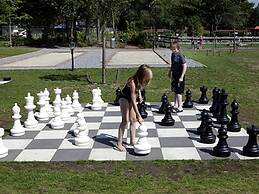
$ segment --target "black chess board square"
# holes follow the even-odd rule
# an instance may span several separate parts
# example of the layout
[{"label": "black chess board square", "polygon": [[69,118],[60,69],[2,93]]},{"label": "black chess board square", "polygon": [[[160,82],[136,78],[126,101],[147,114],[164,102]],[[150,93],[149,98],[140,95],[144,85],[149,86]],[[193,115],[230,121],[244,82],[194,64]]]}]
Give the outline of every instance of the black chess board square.
[{"label": "black chess board square", "polygon": [[57,149],[60,145],[62,143],[63,139],[35,139],[33,140],[32,140],[30,144],[25,148],[27,149]]},{"label": "black chess board square", "polygon": [[71,161],[86,160],[88,159],[91,151],[91,149],[60,149],[62,150],[57,150],[55,154],[51,160],[52,161]]},{"label": "black chess board square", "polygon": [[192,140],[187,137],[160,137],[159,139],[161,147],[194,147],[194,145],[192,141]]},{"label": "black chess board square", "polygon": [[26,131],[24,135],[22,136],[13,136],[9,135],[5,136],[5,139],[34,139],[40,131]]},{"label": "black chess board square", "polygon": [[163,160],[163,156],[162,152],[160,148],[151,148],[151,152],[147,155],[139,155],[134,152],[134,148],[133,147],[129,147],[128,149],[127,147],[126,160]]}]

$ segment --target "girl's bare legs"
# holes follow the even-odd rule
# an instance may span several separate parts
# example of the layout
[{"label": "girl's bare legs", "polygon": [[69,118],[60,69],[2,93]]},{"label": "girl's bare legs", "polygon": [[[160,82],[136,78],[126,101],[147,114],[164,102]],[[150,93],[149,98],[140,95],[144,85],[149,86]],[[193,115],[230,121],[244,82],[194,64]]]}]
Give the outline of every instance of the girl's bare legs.
[{"label": "girl's bare legs", "polygon": [[130,124],[130,145],[135,145],[136,143],[135,137],[136,133],[137,122],[136,115],[136,114],[133,108],[132,104],[130,104],[129,118]]},{"label": "girl's bare legs", "polygon": [[129,110],[130,106],[128,100],[124,98],[120,98],[119,102],[120,104],[121,113],[122,117],[122,121],[119,127],[118,134],[118,139],[117,146],[120,152],[121,151],[125,151],[125,146],[124,148],[122,141],[123,143],[123,137],[125,129],[127,126],[129,119]]}]

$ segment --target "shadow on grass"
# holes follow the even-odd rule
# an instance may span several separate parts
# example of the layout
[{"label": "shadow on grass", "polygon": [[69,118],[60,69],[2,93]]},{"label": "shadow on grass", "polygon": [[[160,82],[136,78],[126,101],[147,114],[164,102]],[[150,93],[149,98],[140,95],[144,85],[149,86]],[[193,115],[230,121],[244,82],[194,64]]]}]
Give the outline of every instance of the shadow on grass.
[{"label": "shadow on grass", "polygon": [[51,74],[53,75],[47,75],[39,77],[41,79],[47,81],[66,81],[64,80],[69,81],[77,81],[84,82],[88,83],[87,78],[87,76],[85,75],[68,74],[65,75]]}]

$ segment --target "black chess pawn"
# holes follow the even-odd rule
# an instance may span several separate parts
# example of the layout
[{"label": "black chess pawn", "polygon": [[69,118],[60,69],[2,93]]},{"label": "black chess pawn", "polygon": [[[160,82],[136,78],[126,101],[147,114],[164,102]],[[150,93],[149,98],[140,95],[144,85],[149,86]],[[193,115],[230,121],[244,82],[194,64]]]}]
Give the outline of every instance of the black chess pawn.
[{"label": "black chess pawn", "polygon": [[200,135],[200,141],[201,143],[205,143],[210,144],[215,143],[216,137],[213,133],[213,126],[211,116],[209,115],[206,120],[205,123],[206,121],[205,126],[206,124],[205,131],[203,131]]},{"label": "black chess pawn", "polygon": [[238,113],[239,115],[238,109],[239,105],[237,101],[236,100],[232,100],[234,101],[231,103],[232,110],[231,111],[231,115],[232,113],[231,119],[227,126],[227,130],[231,132],[239,132],[241,129],[241,127],[238,121]]},{"label": "black chess pawn", "polygon": [[190,90],[189,88],[186,92],[186,98],[183,104],[183,108],[192,108],[193,107],[193,103],[191,97],[192,99],[192,95]]},{"label": "black chess pawn", "polygon": [[172,117],[171,113],[172,109],[170,103],[167,103],[165,110],[165,115],[161,122],[161,125],[168,126],[173,126],[175,122],[175,121]]},{"label": "black chess pawn", "polygon": [[206,93],[207,91],[207,87],[203,86],[201,88],[200,86],[201,96],[199,100],[199,103],[202,104],[208,104],[209,101]]},{"label": "black chess pawn", "polygon": [[212,114],[216,111],[216,96],[218,88],[216,87],[215,86],[212,92],[212,96],[213,102],[212,100],[212,105],[209,109]]},{"label": "black chess pawn", "polygon": [[118,106],[119,105],[119,101],[121,94],[121,89],[118,87],[116,90],[116,97],[114,101],[114,105]]},{"label": "black chess pawn", "polygon": [[226,91],[222,89],[222,91],[220,99],[221,100],[220,105],[221,106],[220,110],[220,114],[217,118],[217,123],[222,124],[228,124],[229,120],[229,119],[227,115],[227,107],[228,103],[227,100],[228,94],[224,92]]},{"label": "black chess pawn", "polygon": [[160,107],[158,112],[162,114],[166,113],[165,112],[166,105],[170,102],[168,102],[168,96],[167,98],[166,94],[163,94],[162,98],[161,99],[161,103],[162,101],[161,107]]},{"label": "black chess pawn", "polygon": [[249,136],[247,144],[243,147],[243,155],[251,157],[258,157],[259,155],[259,148],[257,142],[257,136],[259,132],[259,128],[256,128],[253,124],[252,127],[248,127],[247,130],[247,132]]},{"label": "black chess pawn", "polygon": [[231,153],[227,143],[227,137],[228,139],[227,131],[227,127],[224,123],[223,126],[222,124],[218,131],[218,136],[217,136],[219,140],[217,145],[213,148],[213,155],[221,157],[229,157]]},{"label": "black chess pawn", "polygon": [[205,131],[206,127],[206,121],[209,115],[208,111],[205,109],[203,109],[201,113],[201,119],[200,117],[201,122],[200,126],[197,128],[197,134],[199,135]]},{"label": "black chess pawn", "polygon": [[142,102],[138,104],[138,109],[140,114],[143,119],[147,118],[148,113],[146,111],[146,105],[144,101],[142,101]]}]

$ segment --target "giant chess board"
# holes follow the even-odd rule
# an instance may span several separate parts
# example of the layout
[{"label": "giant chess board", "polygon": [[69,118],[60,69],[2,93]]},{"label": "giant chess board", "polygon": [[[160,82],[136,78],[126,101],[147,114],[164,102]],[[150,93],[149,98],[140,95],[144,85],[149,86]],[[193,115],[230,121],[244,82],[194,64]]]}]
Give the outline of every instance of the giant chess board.
[{"label": "giant chess board", "polygon": [[[194,104],[194,107],[190,109],[185,108],[183,112],[179,113],[172,113],[175,122],[174,126],[161,126],[159,123],[164,116],[157,113],[160,103],[146,103],[149,105],[147,109],[148,115],[144,123],[148,129],[148,135],[147,139],[152,148],[150,154],[142,156],[134,154],[134,148],[129,145],[130,130],[126,130],[124,136],[124,142],[126,146],[126,152],[120,152],[113,147],[116,146],[118,129],[121,119],[120,107],[105,103],[107,104],[99,111],[94,111],[88,108],[84,108],[83,112],[89,131],[88,135],[92,138],[88,146],[79,147],[74,144],[74,137],[71,131],[77,127],[76,120],[77,118],[75,113],[65,124],[63,129],[55,130],[50,128],[51,117],[47,122],[42,122],[38,124],[37,128],[30,130],[26,130],[25,135],[19,137],[7,136],[3,137],[3,143],[9,149],[9,153],[7,157],[0,159],[0,161],[66,161],[89,160],[183,160],[187,159],[200,160],[218,159],[221,157],[216,157],[212,155],[212,148],[217,145],[218,139],[212,144],[204,144],[199,142],[200,136],[196,134],[197,127],[200,127],[200,110],[209,108],[209,105]],[[243,129],[239,132],[228,132],[228,144],[231,149],[231,154],[230,159],[252,159],[254,158],[242,156],[242,147],[247,144],[248,136],[245,130]],[[218,126],[215,126],[213,134],[217,135]]]}]

